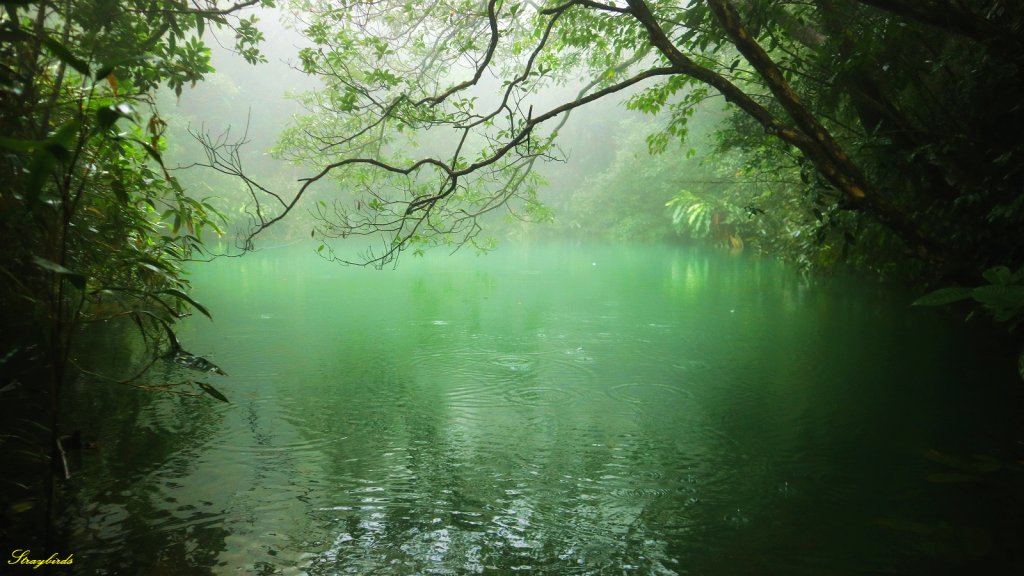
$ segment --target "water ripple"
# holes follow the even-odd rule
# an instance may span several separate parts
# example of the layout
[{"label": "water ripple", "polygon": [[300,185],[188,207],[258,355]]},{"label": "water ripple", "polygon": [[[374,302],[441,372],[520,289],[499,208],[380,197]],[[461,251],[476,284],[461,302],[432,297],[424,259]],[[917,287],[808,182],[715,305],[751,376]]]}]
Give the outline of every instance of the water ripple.
[{"label": "water ripple", "polygon": [[410,362],[415,372],[415,378],[418,386],[435,388],[442,393],[448,405],[454,408],[473,408],[513,406],[534,407],[569,403],[579,398],[595,379],[595,373],[589,364],[575,356],[555,352],[543,353],[462,352],[449,354],[421,353]]},{"label": "water ripple", "polygon": [[610,397],[616,400],[635,404],[656,403],[675,398],[693,398],[693,394],[681,386],[669,384],[650,382],[633,382],[615,385],[608,388],[606,392]]}]

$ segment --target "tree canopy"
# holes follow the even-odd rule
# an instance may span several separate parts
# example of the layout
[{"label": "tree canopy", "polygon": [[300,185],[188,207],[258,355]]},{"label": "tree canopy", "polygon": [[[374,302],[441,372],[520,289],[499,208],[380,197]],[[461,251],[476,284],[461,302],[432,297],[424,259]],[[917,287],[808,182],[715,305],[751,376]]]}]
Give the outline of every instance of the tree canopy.
[{"label": "tree canopy", "polygon": [[[257,233],[281,219],[313,188],[344,190],[315,205],[320,238],[384,234],[382,247],[366,256],[377,265],[388,262],[405,249],[433,243],[480,242],[479,216],[506,206],[522,217],[549,218],[537,199],[536,162],[563,158],[557,134],[567,115],[600,99],[623,98],[627,108],[657,115],[661,124],[647,139],[652,152],[680,157],[689,119],[700,102],[716,95],[731,104],[733,123],[720,132],[720,149],[742,149],[752,168],[796,171],[804,185],[774,189],[773,201],[741,206],[750,218],[782,218],[772,211],[795,210],[812,218],[806,234],[821,241],[804,247],[812,251],[823,246],[850,256],[860,249],[848,246],[866,237],[862,252],[914,257],[918,272],[973,275],[994,264],[1020,265],[1021,208],[1019,71],[1021,10],[1015,3],[996,1],[914,3],[878,0],[627,2],[493,2],[297,2],[290,4],[313,45],[300,53],[301,69],[322,79],[324,88],[304,97],[309,114],[290,127],[280,142],[279,154],[316,170],[294,195],[278,195],[254,214]],[[210,164],[233,167],[227,152],[213,158]]]}]

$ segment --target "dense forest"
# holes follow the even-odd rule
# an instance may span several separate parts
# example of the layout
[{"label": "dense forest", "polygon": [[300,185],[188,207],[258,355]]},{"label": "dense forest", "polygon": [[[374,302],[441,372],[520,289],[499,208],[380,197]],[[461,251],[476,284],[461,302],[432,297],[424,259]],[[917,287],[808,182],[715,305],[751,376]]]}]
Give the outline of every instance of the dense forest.
[{"label": "dense forest", "polygon": [[[237,78],[252,77],[267,90],[276,80],[260,71],[279,55],[267,48],[258,10],[275,8],[273,0],[4,0],[0,23],[0,311],[0,393],[6,418],[0,441],[21,475],[3,479],[3,536],[52,526],[70,438],[62,427],[61,390],[79,371],[72,357],[83,326],[119,317],[135,326],[155,362],[169,353],[179,362],[216,370],[180,347],[174,325],[187,314],[216,315],[191,296],[186,263],[245,252],[260,238],[315,238],[324,259],[381,266],[438,245],[486,251],[507,238],[551,236],[704,243],[790,261],[814,274],[847,269],[916,288],[920,305],[949,306],[956,315],[984,316],[1019,345],[1018,325],[1024,314],[1024,108],[1019,84],[1024,58],[1024,6],[1013,0],[768,0],[362,1],[278,0],[275,15],[304,40],[291,65],[309,81],[291,89],[296,109],[264,110]],[[227,117],[243,108],[282,120],[269,142],[253,137],[245,128],[193,124],[191,112]],[[221,391],[198,379],[152,388],[225,401]],[[214,43],[251,68],[242,72],[215,71],[210,57]],[[354,238],[368,247],[357,260],[335,247]],[[197,105],[187,98],[204,90],[215,96]],[[111,384],[142,385],[131,377]]]}]

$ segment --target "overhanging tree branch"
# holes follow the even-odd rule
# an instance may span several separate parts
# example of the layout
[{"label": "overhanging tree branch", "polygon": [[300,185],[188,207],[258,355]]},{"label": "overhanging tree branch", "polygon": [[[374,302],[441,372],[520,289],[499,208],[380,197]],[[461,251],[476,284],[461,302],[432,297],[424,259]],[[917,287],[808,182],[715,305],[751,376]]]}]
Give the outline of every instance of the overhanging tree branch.
[{"label": "overhanging tree branch", "polygon": [[[335,36],[323,40],[338,47],[311,57],[309,68],[329,79],[341,106],[328,98],[317,100],[319,111],[302,129],[302,138],[316,146],[297,158],[318,163],[313,175],[304,179],[293,197],[278,203],[279,213],[258,220],[247,242],[288,215],[316,183],[326,180],[351,183],[355,213],[340,207],[338,227],[328,225],[329,213],[321,212],[323,224],[339,236],[376,230],[393,235],[399,250],[420,230],[451,231],[437,222],[494,208],[491,200],[517,197],[509,187],[522,183],[537,159],[552,157],[554,135],[537,137],[536,127],[570,111],[654,77],[685,78],[712,88],[762,126],[766,133],[796,148],[843,198],[843,207],[865,213],[896,233],[917,253],[928,258],[935,245],[922,234],[914,220],[878,191],[788,81],[781,68],[748,28],[730,0],[711,0],[686,8],[659,5],[657,16],[646,0],[625,0],[625,4],[585,0],[569,0],[548,6],[533,5],[533,30],[521,29],[525,16],[493,0],[470,6],[456,17],[429,7],[382,32],[372,19],[385,11],[386,3],[367,8],[365,14],[345,19]],[[574,98],[537,114],[528,99],[543,86],[559,57],[595,75]],[[451,150],[414,161],[403,157],[399,133],[430,133],[436,143],[449,142]],[[718,45],[736,49],[749,65],[742,70],[771,95],[756,94],[733,79],[736,66],[714,61],[715,46],[708,50],[708,36]],[[513,64],[493,106],[483,109],[473,103],[486,75],[501,66],[502,58]],[[587,28],[616,31],[611,56],[584,58]],[[664,59],[623,81],[588,92],[647,59],[652,52]],[[443,87],[454,66],[468,53],[474,55],[469,78]],[[673,94],[688,83],[675,81],[660,93]],[[650,108],[659,110],[665,99],[654,94]],[[486,38],[486,46],[478,48],[471,32]],[[664,27],[663,22],[685,27],[681,34]],[[384,40],[411,52],[382,47]],[[681,105],[672,103],[674,115],[683,114]],[[360,168],[388,176],[368,176]],[[359,193],[373,201],[362,203]]]},{"label": "overhanging tree branch", "polygon": [[853,163],[828,131],[804,105],[785,79],[777,65],[743,25],[735,8],[726,0],[705,0],[729,39],[757,72],[777,101],[792,119],[795,127],[783,122],[754,100],[741,89],[714,71],[698,65],[684,54],[669,40],[644,0],[627,0],[631,13],[647,30],[653,44],[684,74],[717,89],[724,97],[760,123],[767,132],[800,149],[824,177],[843,194],[848,206],[868,212],[902,238],[921,256],[930,255],[934,244],[926,239],[910,219],[887,200],[870,190],[870,186],[859,168]]},{"label": "overhanging tree branch", "polygon": [[433,167],[442,172],[449,183],[436,195],[417,198],[409,202],[406,214],[411,214],[419,209],[432,207],[455,191],[454,183],[460,178],[480,171],[500,161],[528,139],[536,126],[558,116],[614,93],[620,92],[647,79],[679,73],[678,69],[671,67],[662,67],[644,71],[628,79],[561,105],[528,120],[506,143],[484,158],[459,169],[450,163],[434,158],[425,158],[404,166],[395,165],[373,158],[348,158],[328,164],[313,176],[306,178],[293,199],[283,205],[284,209],[279,215],[262,222],[248,235],[247,246],[261,232],[286,217],[295,207],[311,186],[333,172],[346,166],[365,165],[398,175],[408,176],[425,167]]}]

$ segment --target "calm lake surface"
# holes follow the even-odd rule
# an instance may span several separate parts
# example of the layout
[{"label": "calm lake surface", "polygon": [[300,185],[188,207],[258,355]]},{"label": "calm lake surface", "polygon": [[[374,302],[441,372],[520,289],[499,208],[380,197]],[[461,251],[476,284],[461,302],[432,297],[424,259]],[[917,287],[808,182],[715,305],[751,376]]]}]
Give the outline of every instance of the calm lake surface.
[{"label": "calm lake surface", "polygon": [[[83,574],[408,574],[525,573],[576,574],[896,574],[1001,573],[1024,557],[1020,386],[1011,359],[991,342],[940,315],[907,306],[912,297],[845,280],[807,281],[778,263],[722,253],[664,246],[506,246],[487,256],[434,254],[404,260],[397,270],[378,271],[329,265],[306,243],[195,266],[193,295],[214,313],[213,323],[201,315],[184,322],[179,337],[185,348],[220,365],[230,376],[207,375],[159,365],[151,381],[198,379],[222,390],[232,403],[146,392],[81,379],[68,392],[76,426],[100,446],[75,457],[66,519],[76,570]],[[80,362],[127,373],[139,343],[107,326],[94,331],[94,348]]]}]

